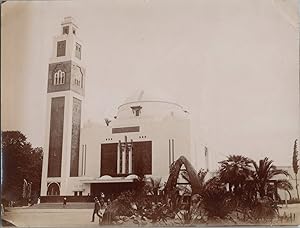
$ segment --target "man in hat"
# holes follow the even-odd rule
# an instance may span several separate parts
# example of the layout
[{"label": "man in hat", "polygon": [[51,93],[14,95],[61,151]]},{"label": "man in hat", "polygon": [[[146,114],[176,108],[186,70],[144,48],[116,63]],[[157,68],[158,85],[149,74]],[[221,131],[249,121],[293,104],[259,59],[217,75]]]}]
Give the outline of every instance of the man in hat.
[{"label": "man in hat", "polygon": [[94,222],[94,219],[96,213],[99,218],[102,216],[99,215],[100,203],[97,197],[94,198],[95,203],[94,208],[92,219],[91,223],[92,222]]}]

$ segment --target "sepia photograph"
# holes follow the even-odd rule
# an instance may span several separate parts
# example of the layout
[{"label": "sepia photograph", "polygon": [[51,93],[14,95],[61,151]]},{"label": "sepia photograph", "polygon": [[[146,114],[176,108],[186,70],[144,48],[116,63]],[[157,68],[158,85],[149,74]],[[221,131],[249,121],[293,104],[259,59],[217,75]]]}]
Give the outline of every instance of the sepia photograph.
[{"label": "sepia photograph", "polygon": [[300,0],[67,0],[1,0],[1,222],[3,227],[49,227],[150,226],[154,227],[207,226],[300,226],[300,70],[300,33]]}]

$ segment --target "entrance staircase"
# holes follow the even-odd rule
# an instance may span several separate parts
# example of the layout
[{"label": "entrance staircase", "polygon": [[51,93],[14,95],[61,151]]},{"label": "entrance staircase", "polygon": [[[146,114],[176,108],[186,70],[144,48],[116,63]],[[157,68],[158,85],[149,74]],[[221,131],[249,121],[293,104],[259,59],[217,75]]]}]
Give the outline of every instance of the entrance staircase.
[{"label": "entrance staircase", "polygon": [[71,203],[67,203],[67,205],[63,205],[63,203],[45,203],[35,204],[27,208],[34,209],[93,209],[94,207],[94,203],[92,202],[69,202]]}]

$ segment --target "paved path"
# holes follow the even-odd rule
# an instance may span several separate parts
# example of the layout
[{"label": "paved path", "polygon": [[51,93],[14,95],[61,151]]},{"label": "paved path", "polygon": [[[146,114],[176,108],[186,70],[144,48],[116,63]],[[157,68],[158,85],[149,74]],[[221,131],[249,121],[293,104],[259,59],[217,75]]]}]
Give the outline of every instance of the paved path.
[{"label": "paved path", "polygon": [[[97,222],[91,223],[91,217],[94,209],[74,209],[75,205],[71,206],[67,209],[57,208],[51,208],[55,205],[50,204],[52,205],[48,205],[49,208],[36,208],[32,207],[22,208],[8,208],[9,211],[5,212],[3,219],[8,221],[19,227],[99,227]],[[296,213],[296,221],[292,223],[276,224],[279,225],[291,225],[300,224],[300,204],[296,204],[292,205],[288,205],[287,209],[284,205],[280,212],[281,216],[285,211],[289,216],[289,213]],[[45,205],[42,207],[46,207]]]},{"label": "paved path", "polygon": [[280,209],[279,208],[279,213],[281,216],[285,213],[284,212],[289,216],[290,213],[295,213],[296,215],[296,220],[291,224],[295,224],[300,225],[300,204],[289,204],[287,208],[285,205],[282,205]]},{"label": "paved path", "polygon": [[94,209],[42,209],[20,208],[13,208],[6,212],[3,218],[12,223],[18,227],[73,227],[77,226],[82,227],[98,227],[97,222],[91,223],[91,217]]},{"label": "paved path", "polygon": [[94,204],[93,202],[79,203],[74,202],[70,203],[66,203],[68,204],[64,206],[62,203],[46,203],[36,204],[32,206],[28,207],[31,209],[52,209],[50,208],[57,209],[92,209],[94,208]]}]

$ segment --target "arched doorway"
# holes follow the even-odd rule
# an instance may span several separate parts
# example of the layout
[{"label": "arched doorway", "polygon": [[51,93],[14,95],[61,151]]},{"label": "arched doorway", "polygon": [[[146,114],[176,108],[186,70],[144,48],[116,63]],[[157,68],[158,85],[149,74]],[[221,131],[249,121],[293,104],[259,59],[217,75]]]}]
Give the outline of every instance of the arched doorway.
[{"label": "arched doorway", "polygon": [[47,195],[60,195],[60,187],[59,183],[53,182],[54,183],[50,183],[48,186],[47,193]]}]

